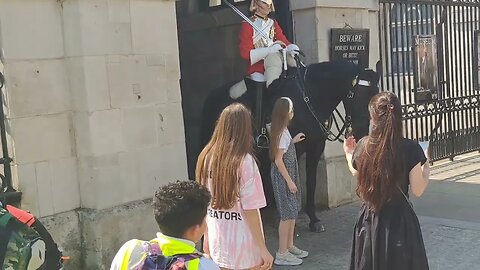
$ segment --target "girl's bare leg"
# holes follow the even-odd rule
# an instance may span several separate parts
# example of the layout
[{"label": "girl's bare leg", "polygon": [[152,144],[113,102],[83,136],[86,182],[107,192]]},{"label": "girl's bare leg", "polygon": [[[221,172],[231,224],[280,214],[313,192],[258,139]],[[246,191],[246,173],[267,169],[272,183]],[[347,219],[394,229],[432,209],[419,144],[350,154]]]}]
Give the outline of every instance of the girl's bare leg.
[{"label": "girl's bare leg", "polygon": [[295,225],[296,221],[295,219],[293,220],[289,220],[289,228],[288,239],[287,248],[291,248],[294,244],[294,243]]},{"label": "girl's bare leg", "polygon": [[291,220],[281,220],[279,226],[279,247],[278,252],[281,253],[285,253],[288,249],[289,236],[291,224]]}]

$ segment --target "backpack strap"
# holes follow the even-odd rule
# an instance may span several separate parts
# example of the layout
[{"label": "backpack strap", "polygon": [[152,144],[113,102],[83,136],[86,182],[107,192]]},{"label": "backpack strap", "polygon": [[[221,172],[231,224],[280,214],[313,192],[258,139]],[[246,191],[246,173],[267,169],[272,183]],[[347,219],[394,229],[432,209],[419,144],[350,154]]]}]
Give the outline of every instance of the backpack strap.
[{"label": "backpack strap", "polygon": [[[155,240],[147,241],[143,241],[137,240],[137,243],[127,251],[128,257],[129,258],[124,257],[124,261],[123,265],[128,266],[128,263],[131,259],[132,250],[141,245],[142,253],[143,253],[142,258],[139,263],[135,265],[133,269],[136,270],[140,270],[144,268],[146,261],[149,256],[157,256],[162,255],[161,250],[159,244]],[[125,268],[125,270],[129,270],[131,268]]]},{"label": "backpack strap", "polygon": [[[171,256],[166,256],[162,253],[158,240],[154,239],[150,241],[141,241],[141,245],[143,250],[144,255],[143,259],[140,264],[135,265],[135,270],[147,269],[147,268],[152,266],[151,264],[152,262],[161,263],[165,268],[165,270],[181,270],[186,269],[187,265],[193,263],[198,266],[198,262],[190,262],[200,258],[204,256],[198,252],[182,254],[178,254]],[[195,267],[192,269],[196,269]]]},{"label": "backpack strap", "polygon": [[190,254],[180,254],[170,257],[169,258],[169,262],[166,269],[171,270],[178,270],[187,269],[187,264],[191,261],[202,258],[202,255],[198,253],[192,253]]},{"label": "backpack strap", "polygon": [[130,263],[131,264],[132,254],[135,249],[138,245],[141,245],[142,241],[135,239],[130,241],[131,243],[127,247],[122,260],[120,269],[118,270],[127,270],[131,269]]},{"label": "backpack strap", "polygon": [[32,214],[27,211],[14,207],[10,205],[6,205],[6,208],[9,213],[17,219],[30,227],[32,227],[33,223],[35,222],[35,218]]},{"label": "backpack strap", "polygon": [[154,239],[154,240],[143,242],[142,245],[144,252],[148,254],[155,255],[161,255],[162,253],[159,243]]}]

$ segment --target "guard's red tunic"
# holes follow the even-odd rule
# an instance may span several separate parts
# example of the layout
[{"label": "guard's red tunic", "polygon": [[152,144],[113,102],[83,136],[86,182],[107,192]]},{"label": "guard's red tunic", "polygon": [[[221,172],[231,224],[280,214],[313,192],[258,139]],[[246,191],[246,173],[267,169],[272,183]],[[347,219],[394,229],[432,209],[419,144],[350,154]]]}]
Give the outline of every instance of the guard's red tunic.
[{"label": "guard's red tunic", "polygon": [[[250,65],[251,61],[250,56],[250,51],[256,48],[253,42],[254,30],[252,26],[248,22],[243,21],[241,27],[239,35],[240,43],[240,53],[242,58],[248,61],[249,65],[247,69],[246,75],[250,75],[256,72],[264,74],[265,69],[263,60],[258,62],[253,65]],[[278,40],[284,42],[287,46],[292,43],[287,39],[282,30],[279,24],[274,20],[274,26],[273,42]]]}]

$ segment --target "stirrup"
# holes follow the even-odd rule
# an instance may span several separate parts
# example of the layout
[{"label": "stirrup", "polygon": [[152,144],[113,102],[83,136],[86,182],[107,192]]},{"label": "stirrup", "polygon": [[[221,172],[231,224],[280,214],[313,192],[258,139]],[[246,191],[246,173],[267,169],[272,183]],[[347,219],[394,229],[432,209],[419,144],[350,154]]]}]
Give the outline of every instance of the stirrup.
[{"label": "stirrup", "polygon": [[266,134],[266,129],[264,128],[262,128],[261,134],[257,136],[256,140],[256,144],[257,148],[266,149],[270,148],[269,147],[269,139],[267,135]]}]

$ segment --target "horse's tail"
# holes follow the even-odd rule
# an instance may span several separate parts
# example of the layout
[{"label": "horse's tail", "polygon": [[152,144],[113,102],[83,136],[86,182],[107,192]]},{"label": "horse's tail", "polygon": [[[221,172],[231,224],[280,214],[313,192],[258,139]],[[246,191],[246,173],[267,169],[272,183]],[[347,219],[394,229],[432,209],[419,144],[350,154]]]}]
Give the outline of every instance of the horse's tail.
[{"label": "horse's tail", "polygon": [[214,108],[212,95],[210,94],[205,101],[203,105],[202,112],[201,122],[200,141],[201,148],[202,148],[207,144],[211,137],[213,133],[214,128],[216,119],[215,114],[213,108]]},{"label": "horse's tail", "polygon": [[209,141],[213,133],[217,119],[224,108],[230,101],[226,92],[226,87],[225,86],[216,89],[210,92],[204,102],[202,109],[200,138],[201,148],[203,148]]},{"label": "horse's tail", "polygon": [[215,126],[217,120],[223,109],[229,105],[235,102],[245,103],[245,94],[247,90],[241,87],[245,88],[246,86],[242,86],[239,81],[235,81],[227,84],[210,92],[205,100],[202,110],[201,125],[201,145],[202,147],[206,145],[210,139],[213,133]]}]

